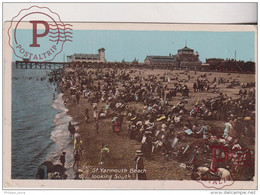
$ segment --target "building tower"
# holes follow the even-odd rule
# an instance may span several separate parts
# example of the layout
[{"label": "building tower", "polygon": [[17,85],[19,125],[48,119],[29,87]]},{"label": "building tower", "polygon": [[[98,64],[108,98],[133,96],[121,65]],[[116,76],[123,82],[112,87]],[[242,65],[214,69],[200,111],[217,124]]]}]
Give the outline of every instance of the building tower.
[{"label": "building tower", "polygon": [[104,64],[105,60],[105,49],[103,48],[101,48],[97,51],[99,52],[99,56],[100,62],[103,62]]}]

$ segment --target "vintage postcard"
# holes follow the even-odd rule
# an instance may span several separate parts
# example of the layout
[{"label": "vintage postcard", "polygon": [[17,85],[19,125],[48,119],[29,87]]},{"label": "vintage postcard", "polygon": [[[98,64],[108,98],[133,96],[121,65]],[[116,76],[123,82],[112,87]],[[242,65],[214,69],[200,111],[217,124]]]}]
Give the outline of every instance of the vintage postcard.
[{"label": "vintage postcard", "polygon": [[49,188],[71,188],[168,189],[257,189],[257,136],[256,113],[257,25],[176,24],[144,23],[96,23],[63,21],[60,11],[61,7],[56,9],[38,5],[24,6],[14,15],[11,21],[4,21],[4,46],[3,75],[4,79],[3,164],[3,185],[4,189]]}]

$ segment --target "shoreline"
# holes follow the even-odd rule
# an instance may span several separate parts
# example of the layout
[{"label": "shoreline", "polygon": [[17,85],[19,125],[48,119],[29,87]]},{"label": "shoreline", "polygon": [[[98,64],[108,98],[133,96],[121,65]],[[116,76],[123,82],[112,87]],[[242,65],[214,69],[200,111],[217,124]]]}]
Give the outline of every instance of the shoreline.
[{"label": "shoreline", "polygon": [[55,125],[54,129],[51,131],[51,135],[50,138],[55,145],[55,147],[53,151],[51,151],[47,154],[46,161],[50,161],[54,164],[60,164],[60,162],[59,158],[62,152],[65,151],[66,153],[66,161],[65,166],[66,170],[65,173],[68,177],[68,179],[74,179],[75,175],[74,171],[71,167],[73,163],[73,152],[74,148],[73,143],[70,139],[68,139],[69,134],[67,130],[67,123],[71,122],[74,123],[73,118],[73,117],[68,114],[69,109],[65,106],[63,98],[64,94],[61,92],[56,92],[55,90],[55,98],[52,103],[51,107],[58,112],[55,116],[53,120],[53,121]]}]

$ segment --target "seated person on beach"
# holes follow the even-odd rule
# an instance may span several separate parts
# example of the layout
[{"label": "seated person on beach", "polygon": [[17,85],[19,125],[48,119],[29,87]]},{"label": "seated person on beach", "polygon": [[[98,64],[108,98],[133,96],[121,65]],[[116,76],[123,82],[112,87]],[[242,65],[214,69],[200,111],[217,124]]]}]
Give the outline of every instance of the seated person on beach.
[{"label": "seated person on beach", "polygon": [[101,118],[105,118],[106,117],[106,113],[103,107],[102,107],[100,111],[99,112],[98,117]]}]

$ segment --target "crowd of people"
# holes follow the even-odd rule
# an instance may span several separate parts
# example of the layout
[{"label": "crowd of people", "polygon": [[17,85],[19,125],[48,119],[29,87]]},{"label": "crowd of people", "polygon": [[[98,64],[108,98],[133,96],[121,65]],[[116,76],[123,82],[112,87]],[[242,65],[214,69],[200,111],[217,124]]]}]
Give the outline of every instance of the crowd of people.
[{"label": "crowd of people", "polygon": [[[211,73],[206,73],[200,74],[196,71],[193,77],[188,73],[182,74],[178,73],[150,74],[144,74],[144,71],[137,70],[115,69],[93,69],[89,70],[80,68],[73,68],[56,75],[50,80],[58,80],[61,88],[64,92],[68,92],[69,97],[64,100],[65,105],[70,104],[80,104],[81,98],[87,99],[88,103],[84,109],[85,122],[94,121],[96,132],[100,133],[99,124],[104,118],[110,118],[112,130],[116,135],[123,131],[128,131],[129,139],[136,140],[137,144],[141,144],[139,157],[141,153],[146,160],[155,159],[159,156],[164,156],[166,160],[176,160],[197,173],[192,175],[192,179],[201,179],[205,172],[212,169],[209,167],[199,168],[192,165],[194,157],[194,148],[191,144],[217,136],[237,143],[241,148],[246,147],[245,137],[249,137],[251,142],[254,141],[255,133],[255,83],[238,83],[231,79],[230,80],[219,77],[210,78]],[[239,87],[239,92],[235,97],[224,94],[220,89],[220,85]],[[101,147],[100,165],[104,165],[109,159],[109,147],[104,143]],[[212,97],[208,98],[203,98],[203,96],[192,105],[190,104],[191,93],[204,93],[202,92],[213,93]],[[75,131],[69,125],[69,130],[73,139]],[[224,171],[229,169],[226,167],[218,167],[219,173]],[[223,122],[223,129],[213,123]],[[193,155],[187,158],[188,153]],[[231,179],[231,177],[225,177],[225,179]],[[65,161],[61,160],[62,165]]]}]

